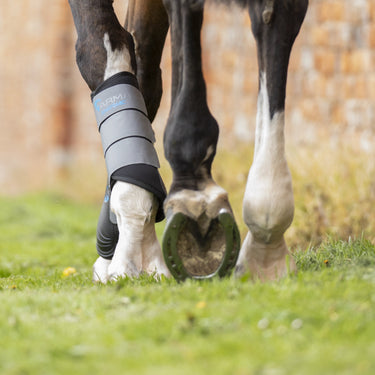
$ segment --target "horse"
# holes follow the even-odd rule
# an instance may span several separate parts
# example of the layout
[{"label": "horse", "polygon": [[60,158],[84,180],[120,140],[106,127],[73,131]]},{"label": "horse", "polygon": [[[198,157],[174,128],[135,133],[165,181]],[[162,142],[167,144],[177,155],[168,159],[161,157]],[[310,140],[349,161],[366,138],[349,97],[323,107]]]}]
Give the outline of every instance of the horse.
[{"label": "horse", "polygon": [[[143,273],[151,274],[158,278],[163,275],[181,280],[188,278],[201,279],[229,275],[233,270],[236,275],[248,274],[262,280],[275,280],[297,269],[285,242],[284,234],[293,221],[294,203],[291,176],[285,156],[284,118],[288,67],[290,54],[308,8],[308,0],[212,0],[229,6],[235,3],[248,11],[257,48],[259,76],[254,156],[248,176],[243,202],[243,216],[248,232],[242,244],[226,191],[214,181],[211,171],[219,135],[219,126],[209,109],[206,97],[206,85],[202,70],[200,33],[202,26],[205,0],[129,0],[125,24],[121,25],[113,9],[113,0],[69,0],[78,37],[76,44],[76,61],[81,74],[89,88],[103,147],[108,176],[105,195],[97,227],[97,250],[99,256],[93,267],[93,281],[105,283],[125,276],[136,277]],[[151,124],[157,112],[162,94],[160,62],[168,29],[171,35],[172,69],[171,107],[163,138],[164,152],[174,175],[168,194],[160,176],[158,156],[154,147],[155,139]],[[161,248],[156,236],[155,223],[167,217]]]}]

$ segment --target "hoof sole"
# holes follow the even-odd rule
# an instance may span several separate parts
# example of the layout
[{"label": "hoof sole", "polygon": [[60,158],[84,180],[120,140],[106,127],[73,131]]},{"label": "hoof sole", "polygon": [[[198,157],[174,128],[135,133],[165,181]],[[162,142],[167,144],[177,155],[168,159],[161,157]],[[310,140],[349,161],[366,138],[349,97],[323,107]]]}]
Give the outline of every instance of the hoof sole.
[{"label": "hoof sole", "polygon": [[235,265],[239,254],[241,241],[238,229],[234,219],[231,214],[227,212],[221,213],[215,218],[210,220],[209,224],[204,226],[207,229],[203,230],[201,224],[183,213],[177,212],[168,218],[163,238],[162,246],[164,259],[168,268],[175,279],[182,281],[188,278],[199,279],[208,279],[216,276],[223,277],[229,274]]}]

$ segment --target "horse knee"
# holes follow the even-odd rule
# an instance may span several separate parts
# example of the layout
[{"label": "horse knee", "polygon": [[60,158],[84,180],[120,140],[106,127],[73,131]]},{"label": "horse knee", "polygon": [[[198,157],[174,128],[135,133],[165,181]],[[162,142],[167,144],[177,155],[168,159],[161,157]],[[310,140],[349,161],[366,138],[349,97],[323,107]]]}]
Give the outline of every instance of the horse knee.
[{"label": "horse knee", "polygon": [[90,35],[84,39],[78,38],[76,45],[76,62],[82,76],[85,81],[93,92],[104,80],[121,71],[127,71],[134,74],[136,70],[136,66],[133,37],[128,32],[123,29],[116,33],[112,31],[105,32],[101,35]]}]

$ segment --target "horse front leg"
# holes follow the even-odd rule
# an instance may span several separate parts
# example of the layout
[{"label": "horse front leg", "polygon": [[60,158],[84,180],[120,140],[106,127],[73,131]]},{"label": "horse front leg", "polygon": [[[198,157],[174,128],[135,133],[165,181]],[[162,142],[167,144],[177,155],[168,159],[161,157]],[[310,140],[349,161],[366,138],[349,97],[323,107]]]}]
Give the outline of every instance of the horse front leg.
[{"label": "horse front leg", "polygon": [[78,68],[92,92],[92,99],[103,147],[108,175],[106,192],[97,228],[97,248],[99,257],[94,266],[94,281],[106,282],[126,275],[136,276],[143,272],[169,274],[162,259],[161,250],[156,238],[154,222],[163,218],[162,205],[165,195],[164,187],[158,173],[158,160],[153,144],[155,139],[147,113],[146,106],[136,78],[136,61],[132,36],[119,23],[112,7],[112,0],[69,0],[78,35],[76,47]]},{"label": "horse front leg", "polygon": [[169,26],[168,17],[163,4],[162,0],[130,0],[129,2],[125,25],[125,29],[131,33],[134,39],[135,45],[135,51],[137,66],[137,77],[141,91],[144,97],[149,117],[152,122],[159,107],[162,94],[162,76],[160,66],[161,58],[164,45]]},{"label": "horse front leg", "polygon": [[291,177],[285,156],[284,137],[284,121],[285,97],[288,65],[291,49],[303,21],[307,8],[308,0],[281,1],[269,0],[258,0],[250,3],[250,13],[253,33],[255,37],[257,45],[259,69],[259,87],[254,158],[249,174],[243,204],[243,217],[249,229],[248,234],[242,246],[236,270],[239,275],[249,270],[253,276],[262,280],[278,278],[284,276],[287,272],[295,270],[295,264],[288,251],[284,238],[284,233],[292,222],[294,213],[294,203]]},{"label": "horse front leg", "polygon": [[211,173],[211,166],[215,156],[219,130],[217,123],[209,111],[206,98],[206,87],[202,72],[200,34],[203,17],[203,2],[196,2],[164,0],[170,21],[172,49],[172,100],[170,113],[164,136],[164,145],[165,155],[173,171],[173,181],[164,206],[167,218],[167,224],[163,239],[163,252],[167,265],[175,278],[182,280],[188,277],[197,278],[204,278],[216,275],[224,276],[234,267],[240,246],[240,239],[226,191],[214,183]]}]

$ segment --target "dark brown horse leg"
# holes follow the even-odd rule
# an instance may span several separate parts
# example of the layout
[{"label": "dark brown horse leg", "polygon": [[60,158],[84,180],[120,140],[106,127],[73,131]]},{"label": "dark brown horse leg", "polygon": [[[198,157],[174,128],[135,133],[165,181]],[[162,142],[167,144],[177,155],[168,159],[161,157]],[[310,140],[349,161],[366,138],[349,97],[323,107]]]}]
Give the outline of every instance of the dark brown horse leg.
[{"label": "dark brown horse leg", "polygon": [[[114,0],[69,0],[78,36],[76,47],[76,56],[77,64],[84,79],[91,90],[94,91],[111,73],[114,68],[111,64],[117,62],[120,69],[135,73],[136,69],[136,65],[133,40],[131,36],[120,24],[114,12],[112,4]],[[117,53],[117,61],[115,61],[114,53]]]},{"label": "dark brown horse leg", "polygon": [[134,39],[137,65],[137,76],[140,88],[143,94],[146,104],[150,120],[153,121],[160,104],[162,93],[162,82],[160,64],[163,49],[166,36],[169,26],[167,13],[161,0],[130,0],[125,25],[125,27],[132,35]]},{"label": "dark brown horse leg", "polygon": [[[135,78],[131,74],[136,74],[136,62],[133,39],[129,32],[122,27],[117,19],[112,6],[113,0],[69,0],[78,35],[76,47],[77,55],[77,63],[82,75],[89,87],[94,93],[93,102],[104,146],[104,139],[110,140],[105,149],[109,185],[103,207],[98,227],[97,246],[99,257],[94,266],[94,280],[103,282],[127,275],[136,277],[141,272],[154,272],[168,274],[155,233],[154,223],[159,211],[160,204],[154,192],[144,187],[134,175],[139,175],[139,169],[157,177],[157,158],[152,145],[152,133],[142,97],[138,90]],[[135,103],[137,110],[120,111],[128,103]],[[130,161],[134,154],[128,152],[130,148],[135,149],[142,157]],[[117,225],[110,218],[110,210],[116,215]],[[143,160],[148,163],[152,158],[154,165],[144,164]],[[104,130],[109,138],[103,138]],[[111,162],[109,162],[109,153],[111,153]],[[115,234],[118,226],[118,238]]]},{"label": "dark brown horse leg", "polygon": [[206,98],[206,87],[202,71],[200,33],[203,17],[203,2],[164,0],[170,21],[172,48],[172,103],[168,121],[164,136],[164,144],[165,154],[173,170],[173,182],[164,206],[167,217],[167,225],[163,240],[163,253],[168,267],[177,279],[185,279],[186,277],[201,278],[227,274],[235,264],[240,244],[238,232],[226,192],[214,182],[211,173],[211,167],[216,151],[219,130],[216,122],[209,110]]},{"label": "dark brown horse leg", "polygon": [[255,37],[257,45],[259,69],[259,87],[256,132],[255,150],[253,163],[249,173],[243,205],[243,213],[245,222],[249,228],[249,232],[242,246],[237,268],[238,273],[250,271],[254,277],[265,279],[274,279],[284,276],[287,272],[295,270],[295,264],[288,251],[284,238],[284,233],[293,221],[294,205],[291,177],[286,160],[284,146],[284,113],[288,64],[292,46],[302,24],[307,8],[308,0],[279,1],[273,0],[256,0],[250,3],[250,13],[253,33]]}]

